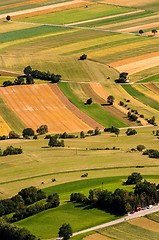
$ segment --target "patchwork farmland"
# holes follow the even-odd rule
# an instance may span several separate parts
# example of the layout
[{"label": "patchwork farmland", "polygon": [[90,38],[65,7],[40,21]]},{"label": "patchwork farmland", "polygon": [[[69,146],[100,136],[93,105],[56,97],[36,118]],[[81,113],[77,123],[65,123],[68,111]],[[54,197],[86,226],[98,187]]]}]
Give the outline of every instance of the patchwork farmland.
[{"label": "patchwork farmland", "polygon": [[[136,149],[138,145],[142,145],[147,149],[154,149],[158,151],[159,99],[159,23],[158,0],[151,1],[145,0],[131,2],[126,0],[100,0],[96,1],[86,0],[76,0],[72,1],[60,0],[36,0],[30,1],[10,0],[6,1],[1,0],[0,5],[0,30],[1,34],[0,45],[0,137],[4,138],[12,131],[20,135],[20,139],[12,139],[0,140],[0,153],[12,145],[23,150],[22,155],[0,156],[0,199],[10,198],[16,194],[23,188],[34,186],[43,189],[47,196],[56,192],[60,195],[60,206],[54,209],[49,209],[15,223],[18,226],[25,227],[39,239],[53,239],[57,237],[59,228],[65,221],[71,224],[74,232],[114,220],[119,217],[95,208],[91,209],[68,201],[72,192],[79,192],[88,196],[90,189],[107,189],[112,192],[118,188],[134,192],[134,185],[123,185],[127,178],[132,172],[140,172],[146,180],[159,185],[159,165],[158,158],[151,158]],[[158,239],[158,212],[148,216],[128,221],[93,232],[72,237],[76,240],[93,240],[132,239],[136,238],[145,239]],[[34,84],[15,85],[3,87],[4,81],[15,81],[20,76],[25,78],[23,69],[27,66],[31,66],[33,70],[58,74],[62,76],[58,83],[52,83],[46,80],[36,79]],[[49,140],[45,139],[46,135],[38,135],[36,131],[43,124],[48,125],[49,135],[68,133],[75,138],[64,139],[64,147],[48,147]],[[37,139],[32,138],[26,139],[22,138],[22,133],[25,128],[32,128],[36,134]],[[116,81],[122,72],[128,72],[127,79],[129,83],[117,85]],[[119,131],[118,135],[102,130],[115,126]],[[129,128],[135,129],[138,133],[133,136],[127,136],[125,131]],[[115,98],[112,105],[108,105],[107,98],[111,95]],[[131,121],[128,117],[129,114],[135,114],[137,121]],[[96,130],[101,130],[98,135],[89,134]],[[83,54],[87,54],[85,60],[79,60]],[[86,104],[89,98],[93,99],[91,104]],[[6,16],[11,16],[11,20],[7,21]],[[151,119],[155,120],[151,123]]]}]

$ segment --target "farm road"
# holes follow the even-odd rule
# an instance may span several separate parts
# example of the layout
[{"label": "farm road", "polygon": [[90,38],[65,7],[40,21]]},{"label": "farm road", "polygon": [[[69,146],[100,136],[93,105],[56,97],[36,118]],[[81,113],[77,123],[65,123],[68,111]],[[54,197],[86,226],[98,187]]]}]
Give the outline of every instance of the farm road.
[{"label": "farm road", "polygon": [[94,227],[87,229],[74,233],[73,232],[73,236],[74,236],[84,233],[97,230],[101,228],[107,227],[113,225],[120,223],[121,223],[126,220],[129,220],[135,218],[144,216],[151,213],[158,212],[159,210],[159,205],[158,205],[156,206],[155,206],[152,208],[144,210],[138,211],[140,212],[135,212],[135,213],[119,219],[109,222],[104,224],[98,225]]}]

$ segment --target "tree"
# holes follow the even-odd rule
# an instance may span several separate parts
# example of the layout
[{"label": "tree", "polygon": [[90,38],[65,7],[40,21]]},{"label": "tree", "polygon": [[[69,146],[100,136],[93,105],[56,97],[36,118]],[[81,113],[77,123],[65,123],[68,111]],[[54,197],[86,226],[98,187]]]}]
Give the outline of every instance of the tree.
[{"label": "tree", "polygon": [[114,81],[117,83],[128,83],[129,82],[128,77],[128,73],[126,72],[122,72],[119,74],[119,78]]},{"label": "tree", "polygon": [[63,224],[60,228],[58,233],[59,235],[59,237],[63,237],[63,240],[68,240],[72,235],[72,229],[70,225],[71,224],[65,224],[67,223]]},{"label": "tree", "polygon": [[47,133],[48,131],[48,126],[46,125],[41,125],[36,131],[37,133],[41,135]]},{"label": "tree", "polygon": [[137,131],[135,129],[129,128],[128,128],[126,132],[125,132],[127,136],[133,135],[137,134]]},{"label": "tree", "polygon": [[132,174],[128,176],[128,178],[126,182],[127,185],[136,184],[139,182],[141,182],[143,178],[140,173],[134,172]]},{"label": "tree", "polygon": [[79,60],[86,60],[87,59],[87,55],[85,54],[84,54],[80,56]]},{"label": "tree", "polygon": [[86,104],[90,105],[90,103],[91,105],[93,101],[92,98],[88,98],[90,99],[87,99]]},{"label": "tree", "polygon": [[137,145],[137,150],[139,151],[143,151],[145,148],[145,146],[143,145]]},{"label": "tree", "polygon": [[14,131],[10,131],[9,134],[9,138],[12,139],[17,139],[21,137],[16,133]]},{"label": "tree", "polygon": [[80,134],[80,138],[85,138],[85,134],[84,131],[81,131]]},{"label": "tree", "polygon": [[56,136],[51,136],[49,140],[48,146],[53,147],[64,147],[64,140],[59,141],[57,138],[59,137],[55,135]]},{"label": "tree", "polygon": [[31,128],[28,128],[24,129],[22,133],[23,137],[30,136],[34,136],[34,130]]},{"label": "tree", "polygon": [[152,29],[152,33],[154,34],[154,37],[157,32],[157,30],[156,29]]},{"label": "tree", "polygon": [[34,84],[34,80],[32,76],[29,74],[28,76],[27,74],[26,80],[26,84]]},{"label": "tree", "polygon": [[109,95],[107,99],[107,103],[111,105],[113,105],[115,99],[114,96],[110,95]]},{"label": "tree", "polygon": [[141,29],[139,31],[140,36],[141,35],[145,32]]},{"label": "tree", "polygon": [[7,14],[6,20],[9,21],[11,20],[11,17],[8,15]]},{"label": "tree", "polygon": [[119,128],[115,128],[114,132],[116,136],[118,136],[120,132],[120,129]]},{"label": "tree", "polygon": [[28,66],[24,68],[24,74],[28,75],[31,74],[32,70],[31,66]]}]

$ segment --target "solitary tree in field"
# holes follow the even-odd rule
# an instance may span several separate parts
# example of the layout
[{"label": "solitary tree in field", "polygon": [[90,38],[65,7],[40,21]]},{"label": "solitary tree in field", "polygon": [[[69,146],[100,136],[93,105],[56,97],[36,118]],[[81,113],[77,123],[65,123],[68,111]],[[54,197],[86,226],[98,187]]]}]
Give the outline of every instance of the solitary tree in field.
[{"label": "solitary tree in field", "polygon": [[68,240],[72,235],[72,229],[70,225],[71,224],[65,224],[67,223],[63,224],[60,228],[59,231],[58,235],[59,233],[59,237],[63,237],[63,240]]},{"label": "solitary tree in field", "polygon": [[114,96],[110,95],[109,95],[107,99],[107,103],[111,105],[113,105],[115,99]]},{"label": "solitary tree in field", "polygon": [[154,37],[157,32],[157,30],[156,29],[152,29],[152,33],[154,34]]},{"label": "solitary tree in field", "polygon": [[141,29],[139,31],[140,36],[141,35],[145,32]]},{"label": "solitary tree in field", "polygon": [[11,19],[12,18],[8,15],[6,18],[7,21],[10,21]]}]

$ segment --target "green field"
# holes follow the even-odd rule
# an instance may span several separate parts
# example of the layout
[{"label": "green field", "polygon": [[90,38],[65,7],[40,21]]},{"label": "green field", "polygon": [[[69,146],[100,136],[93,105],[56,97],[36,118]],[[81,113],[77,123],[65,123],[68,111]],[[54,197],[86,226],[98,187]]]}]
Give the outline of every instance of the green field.
[{"label": "green field", "polygon": [[88,209],[83,207],[78,204],[66,203],[68,204],[66,204],[55,209],[51,209],[46,211],[42,213],[37,214],[36,216],[30,217],[28,219],[20,221],[16,224],[19,226],[25,227],[38,237],[45,239],[47,238],[57,237],[58,235],[58,230],[61,225],[66,222],[69,222],[72,227],[73,231],[74,232],[100,224],[116,219],[116,217],[114,216],[97,209]]},{"label": "green field", "polygon": [[144,79],[139,81],[140,83],[151,82],[159,82],[159,74],[156,74],[156,75],[148,77],[149,78],[144,78]]},{"label": "green field", "polygon": [[131,11],[132,9],[117,6],[115,7],[110,5],[102,4],[93,4],[86,8],[85,7],[85,6],[78,8],[65,11],[56,12],[56,13],[45,14],[41,16],[30,17],[23,19],[19,20],[21,21],[32,22],[36,23],[53,24],[65,24],[72,23],[80,21],[86,20],[103,17],[124,13]]}]

